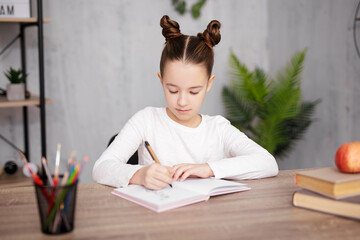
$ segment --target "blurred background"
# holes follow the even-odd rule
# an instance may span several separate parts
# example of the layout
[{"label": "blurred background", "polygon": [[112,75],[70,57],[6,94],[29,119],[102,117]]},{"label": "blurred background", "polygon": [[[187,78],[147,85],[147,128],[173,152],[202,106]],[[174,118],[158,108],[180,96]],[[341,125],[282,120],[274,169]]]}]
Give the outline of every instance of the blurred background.
[{"label": "blurred background", "polygon": [[[181,14],[175,9],[171,0],[102,0],[48,0],[43,3],[43,16],[51,18],[51,22],[44,24],[45,86],[46,97],[54,101],[46,107],[47,156],[50,168],[54,169],[56,149],[58,143],[62,144],[61,159],[63,169],[72,151],[76,151],[78,160],[87,155],[91,158],[81,177],[81,182],[92,182],[91,172],[94,163],[105,149],[111,136],[118,132],[134,113],[147,106],[165,107],[165,102],[161,86],[157,75],[161,53],[165,40],[161,34],[160,19],[165,13],[178,22],[183,33],[189,35],[195,35],[199,32],[203,32],[210,21],[217,18],[222,24],[221,30],[222,40],[215,48],[215,62],[213,72],[216,76],[213,88],[206,98],[201,113],[211,115],[226,115],[221,94],[223,86],[229,85],[230,79],[229,58],[231,51],[251,69],[257,66],[265,70],[269,75],[273,75],[286,64],[295,53],[307,48],[302,77],[302,96],[305,101],[322,100],[317,106],[313,115],[314,121],[286,158],[277,159],[280,169],[291,169],[332,166],[336,150],[343,142],[360,141],[360,59],[354,46],[353,25],[358,0],[320,0],[316,1],[302,0],[207,0],[201,9],[201,16],[195,19],[190,13]],[[0,133],[18,146],[23,147],[22,108],[0,108]],[[27,28],[26,33],[28,88],[32,94],[39,94],[38,71],[37,32],[35,28]],[[30,134],[30,160],[40,166],[41,152],[39,109],[32,106],[29,110]],[[18,42],[0,56],[0,87],[5,88],[7,81],[3,73],[8,67],[20,68],[20,47]],[[0,24],[0,50],[19,33],[19,24]],[[11,159],[21,165],[15,150],[0,139],[0,165]],[[187,0],[190,6],[198,0]]]}]

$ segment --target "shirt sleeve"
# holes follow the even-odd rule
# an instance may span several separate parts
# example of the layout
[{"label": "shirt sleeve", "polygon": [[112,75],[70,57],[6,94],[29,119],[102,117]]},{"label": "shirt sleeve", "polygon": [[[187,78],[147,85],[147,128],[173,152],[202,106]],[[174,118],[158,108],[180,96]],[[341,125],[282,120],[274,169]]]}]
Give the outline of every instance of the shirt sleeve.
[{"label": "shirt sleeve", "polygon": [[96,182],[115,187],[124,187],[128,185],[131,178],[137,170],[143,167],[143,165],[134,165],[126,164],[129,159],[137,150],[143,139],[143,123],[142,125],[143,117],[139,111],[127,122],[121,131],[107,149],[102,154],[99,159],[95,162],[92,173],[93,179]]},{"label": "shirt sleeve", "polygon": [[269,152],[249,138],[243,133],[233,126],[226,120],[220,124],[219,131],[222,141],[225,153],[229,157],[208,163],[212,170],[216,178],[224,178],[241,180],[244,179],[255,179],[276,176],[279,170],[276,160]]}]

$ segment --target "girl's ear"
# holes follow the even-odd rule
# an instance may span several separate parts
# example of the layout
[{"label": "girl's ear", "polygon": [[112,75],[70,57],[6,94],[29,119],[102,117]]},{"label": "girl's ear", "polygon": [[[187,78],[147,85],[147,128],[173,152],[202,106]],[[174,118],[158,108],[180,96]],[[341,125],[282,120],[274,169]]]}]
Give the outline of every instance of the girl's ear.
[{"label": "girl's ear", "polygon": [[209,92],[212,86],[214,78],[215,78],[215,77],[214,73],[213,75],[211,75],[208,81],[207,85],[206,92]]},{"label": "girl's ear", "polygon": [[160,72],[157,73],[157,74],[159,78],[162,85],[163,85],[163,82],[162,77]]}]

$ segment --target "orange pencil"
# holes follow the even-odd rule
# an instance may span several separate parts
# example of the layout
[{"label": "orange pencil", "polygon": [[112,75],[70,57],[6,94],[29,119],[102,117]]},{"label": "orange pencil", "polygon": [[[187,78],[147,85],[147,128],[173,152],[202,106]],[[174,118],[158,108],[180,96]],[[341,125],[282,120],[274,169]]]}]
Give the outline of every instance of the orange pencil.
[{"label": "orange pencil", "polygon": [[146,140],[145,143],[146,148],[154,161],[159,164],[160,164],[160,163],[157,157],[152,149],[150,145]]},{"label": "orange pencil", "polygon": [[[152,149],[150,145],[146,140],[145,143],[146,148],[154,161],[158,164],[160,164],[160,162]],[[172,184],[169,184],[170,187],[172,187]]]}]

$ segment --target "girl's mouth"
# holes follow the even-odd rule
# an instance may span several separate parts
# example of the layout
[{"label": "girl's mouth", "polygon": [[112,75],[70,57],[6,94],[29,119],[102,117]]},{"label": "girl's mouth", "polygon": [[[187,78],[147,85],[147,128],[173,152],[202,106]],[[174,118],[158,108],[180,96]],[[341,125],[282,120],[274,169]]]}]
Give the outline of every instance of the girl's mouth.
[{"label": "girl's mouth", "polygon": [[184,114],[190,111],[191,110],[189,110],[175,109],[179,112],[179,113]]}]

